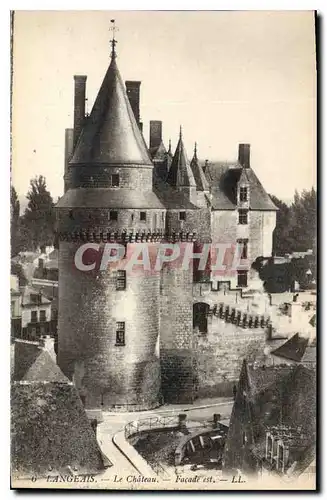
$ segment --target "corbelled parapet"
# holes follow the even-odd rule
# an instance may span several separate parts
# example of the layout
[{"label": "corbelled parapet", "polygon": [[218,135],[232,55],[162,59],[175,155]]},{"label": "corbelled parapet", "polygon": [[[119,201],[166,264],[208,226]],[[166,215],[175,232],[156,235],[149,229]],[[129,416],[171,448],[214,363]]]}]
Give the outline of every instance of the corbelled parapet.
[{"label": "corbelled parapet", "polygon": [[129,242],[133,243],[154,242],[158,242],[165,241],[170,243],[185,242],[192,242],[196,241],[196,233],[184,232],[166,234],[164,231],[152,232],[131,231],[133,232],[124,231],[120,232],[108,232],[98,231],[94,231],[86,231],[60,232],[58,235],[61,241],[101,242]]}]

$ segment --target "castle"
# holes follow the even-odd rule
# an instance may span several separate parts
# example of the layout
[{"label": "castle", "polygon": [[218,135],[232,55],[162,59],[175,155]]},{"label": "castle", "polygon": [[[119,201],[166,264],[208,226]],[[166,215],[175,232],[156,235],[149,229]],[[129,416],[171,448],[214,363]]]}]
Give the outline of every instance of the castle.
[{"label": "castle", "polygon": [[[110,64],[89,116],[85,116],[86,76],[75,76],[74,129],[66,129],[65,144],[65,192],[57,205],[59,248],[59,291],[58,364],[67,377],[74,381],[86,408],[141,410],[154,408],[165,402],[191,402],[196,395],[197,359],[193,328],[194,287],[201,282],[209,283],[213,290],[223,286],[236,289],[248,287],[252,279],[251,263],[259,256],[270,256],[272,249],[272,235],[276,220],[276,208],[250,166],[250,144],[240,144],[238,161],[232,164],[200,163],[195,146],[193,160],[188,160],[181,130],[175,152],[165,148],[162,139],[160,121],[150,121],[150,142],[148,148],[142,134],[139,106],[140,82],[128,81],[124,83],[118,70],[115,43],[113,39]],[[196,272],[191,266],[187,269],[165,263],[159,273],[133,273],[124,268],[124,263],[138,246],[145,244],[154,250],[162,241],[178,243],[182,247],[188,243],[199,245],[213,242],[242,245],[242,270],[221,277],[213,276],[207,268],[204,272]],[[97,267],[85,273],[74,267],[75,252],[86,242],[95,243],[101,250],[107,242],[118,242],[125,246],[125,257],[120,268],[109,268],[104,272]]]}]

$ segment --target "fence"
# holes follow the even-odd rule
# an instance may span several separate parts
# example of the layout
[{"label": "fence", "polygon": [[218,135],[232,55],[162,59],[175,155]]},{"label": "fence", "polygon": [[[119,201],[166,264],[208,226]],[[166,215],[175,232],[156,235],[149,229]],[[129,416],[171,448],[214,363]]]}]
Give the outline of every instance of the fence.
[{"label": "fence", "polygon": [[170,427],[171,428],[178,427],[180,423],[179,417],[178,415],[174,416],[157,416],[130,422],[125,426],[125,438],[127,439],[133,435],[146,430],[162,428]]}]

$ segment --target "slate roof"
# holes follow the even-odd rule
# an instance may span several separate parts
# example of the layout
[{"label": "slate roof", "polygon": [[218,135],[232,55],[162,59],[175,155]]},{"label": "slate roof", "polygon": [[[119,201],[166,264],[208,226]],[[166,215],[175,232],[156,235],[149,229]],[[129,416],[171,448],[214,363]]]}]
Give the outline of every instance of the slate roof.
[{"label": "slate roof", "polygon": [[[215,210],[233,210],[236,208],[237,194],[237,185],[244,170],[238,163],[209,163],[206,168],[205,174],[211,188],[212,200],[212,208]],[[258,179],[252,168],[246,168],[246,175],[249,183],[250,195],[250,204],[249,206],[251,210],[270,210],[277,211],[276,207]]]},{"label": "slate roof", "polygon": [[275,350],[271,352],[271,354],[280,357],[299,362],[301,361],[306,351],[308,345],[309,339],[301,336],[297,333],[289,339]]},{"label": "slate roof", "polygon": [[176,187],[195,187],[196,185],[192,170],[189,162],[183,141],[181,132],[179,139],[171,165],[167,177],[167,181],[171,186]]},{"label": "slate roof", "polygon": [[64,375],[59,367],[55,362],[48,351],[34,342],[23,341],[15,339],[14,348],[14,367],[13,378],[17,381],[21,380],[30,381],[56,382],[67,383],[69,382],[68,378]]},{"label": "slate roof", "polygon": [[160,201],[154,192],[150,191],[146,192],[139,190],[134,190],[123,188],[116,189],[110,188],[76,188],[68,190],[62,198],[58,201],[57,206],[59,208],[70,208],[74,207],[89,208],[99,207],[97,208],[130,209],[163,209],[164,205]]},{"label": "slate roof", "polygon": [[[315,371],[300,365],[284,365],[264,367],[254,367],[245,363],[247,376],[249,387],[249,401],[252,408],[251,415],[255,438],[255,442],[258,443],[263,439],[267,428],[281,424],[295,428],[301,427],[301,432],[303,432],[310,443],[314,442],[316,419],[316,380]],[[297,446],[299,447],[303,445],[303,439]]]},{"label": "slate roof", "polygon": [[194,154],[190,164],[194,177],[196,184],[197,190],[202,191],[209,191],[209,185],[204,172],[202,168],[199,163],[199,161],[197,155],[197,148],[195,143]]},{"label": "slate roof", "polygon": [[87,119],[76,146],[70,165],[85,164],[129,165],[152,165],[145,144],[131,108],[124,84],[117,66],[116,57],[112,57],[111,62],[104,78],[90,115]]},{"label": "slate roof", "polygon": [[[40,291],[29,285],[26,285],[22,291],[22,305],[25,306],[32,305],[36,305],[34,306],[45,304],[43,305],[49,304],[52,302],[46,298]],[[31,294],[40,295],[41,299],[40,304],[33,302],[30,297]]]},{"label": "slate roof", "polygon": [[[104,458],[100,449],[81,401],[72,383],[46,382],[31,382],[21,381],[12,383],[11,406],[11,465],[13,475],[32,474],[43,476],[58,473],[95,474],[104,470],[105,466]],[[107,466],[111,463],[106,459]]]},{"label": "slate roof", "polygon": [[160,146],[156,146],[149,149],[150,157],[151,155],[152,160],[163,161],[165,160],[167,155],[167,151],[162,141],[161,141],[159,145]]},{"label": "slate roof", "polygon": [[198,207],[191,203],[184,193],[175,188],[164,181],[157,175],[154,169],[154,191],[162,204],[164,205],[166,209],[177,209],[198,210]]}]

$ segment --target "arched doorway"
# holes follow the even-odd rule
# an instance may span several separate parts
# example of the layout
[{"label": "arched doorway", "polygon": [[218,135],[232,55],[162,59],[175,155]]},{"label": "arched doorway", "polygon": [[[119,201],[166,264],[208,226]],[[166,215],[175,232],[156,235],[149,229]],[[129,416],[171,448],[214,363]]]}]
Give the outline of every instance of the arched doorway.
[{"label": "arched doorway", "polygon": [[207,333],[208,329],[208,322],[209,306],[207,303],[199,302],[200,303],[195,303],[193,306],[193,328],[199,328],[200,333]]}]

